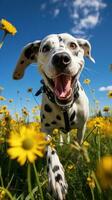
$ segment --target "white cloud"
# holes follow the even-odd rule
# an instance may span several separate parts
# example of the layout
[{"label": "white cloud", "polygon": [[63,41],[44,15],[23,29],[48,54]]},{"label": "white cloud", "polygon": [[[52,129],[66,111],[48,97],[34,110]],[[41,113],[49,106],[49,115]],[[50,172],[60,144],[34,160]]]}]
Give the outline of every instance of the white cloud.
[{"label": "white cloud", "polygon": [[[64,8],[69,14],[69,16],[72,21],[73,25],[71,29],[71,32],[74,34],[81,34],[85,35],[86,31],[93,28],[100,23],[102,18],[101,15],[101,10],[104,9],[107,5],[105,0],[49,0],[48,3],[43,3],[43,5],[41,7],[42,10],[47,10],[48,7],[50,7],[51,10],[50,11],[54,17],[57,17],[60,13],[61,9],[63,12]],[[53,6],[49,6],[50,3]]]},{"label": "white cloud", "polygon": [[73,21],[74,27],[72,29],[72,33],[83,33],[89,29],[94,28],[100,21],[100,11],[104,8],[106,7],[106,3],[103,3],[103,0],[73,0],[71,11],[71,17]]},{"label": "white cloud", "polygon": [[111,91],[112,89],[112,84],[111,86],[103,87],[105,86],[100,87],[99,90],[99,91],[103,92],[101,91]]},{"label": "white cloud", "polygon": [[55,9],[53,15],[54,13],[54,17],[57,17],[59,15],[60,11],[61,10],[57,8]]},{"label": "white cloud", "polygon": [[40,8],[41,10],[45,10],[46,8],[46,3],[42,3]]},{"label": "white cloud", "polygon": [[80,20],[79,28],[80,30],[84,28],[85,28],[85,29],[89,27],[89,28],[93,28],[91,27],[96,26],[99,20],[99,14],[95,15],[88,15],[87,17]]}]

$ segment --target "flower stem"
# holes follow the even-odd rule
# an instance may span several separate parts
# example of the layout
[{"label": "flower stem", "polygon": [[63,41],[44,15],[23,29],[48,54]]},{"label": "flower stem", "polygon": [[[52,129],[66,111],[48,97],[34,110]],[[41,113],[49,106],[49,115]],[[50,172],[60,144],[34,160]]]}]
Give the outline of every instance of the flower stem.
[{"label": "flower stem", "polygon": [[31,166],[29,162],[28,164],[27,172],[28,186],[28,191],[30,195],[31,200],[34,200],[33,194],[32,194],[31,181]]},{"label": "flower stem", "polygon": [[39,107],[39,104],[35,97],[36,96],[32,93],[34,92],[31,92],[32,96],[34,99],[34,100]]},{"label": "flower stem", "polygon": [[84,139],[83,144],[85,140],[86,141],[91,134],[96,128],[97,127],[93,127],[93,128],[89,133]]},{"label": "flower stem", "polygon": [[92,176],[96,184],[99,194],[100,196],[102,192],[102,191],[97,179],[95,174],[96,173],[92,172]]},{"label": "flower stem", "polygon": [[0,44],[0,49],[2,47],[6,36],[7,36],[7,32],[5,31],[1,41]]},{"label": "flower stem", "polygon": [[94,193],[94,191],[91,187],[91,190],[92,200],[95,200]]},{"label": "flower stem", "polygon": [[35,163],[33,163],[33,166],[36,178],[37,184],[38,185],[41,197],[41,200],[44,200],[42,189],[40,184],[39,177],[38,173],[36,169]]},{"label": "flower stem", "polygon": [[100,137],[100,133],[98,128],[97,127],[98,139],[98,160],[100,163],[100,159],[101,155],[100,156],[101,152],[101,148]]}]

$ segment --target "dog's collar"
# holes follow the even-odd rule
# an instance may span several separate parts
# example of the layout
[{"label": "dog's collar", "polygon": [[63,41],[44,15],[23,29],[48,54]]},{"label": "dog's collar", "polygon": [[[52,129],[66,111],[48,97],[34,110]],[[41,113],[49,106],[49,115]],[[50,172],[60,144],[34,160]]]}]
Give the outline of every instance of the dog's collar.
[{"label": "dog's collar", "polygon": [[79,85],[77,81],[74,83],[74,87],[73,94],[72,98],[70,102],[65,102],[65,99],[63,102],[56,99],[55,95],[54,94],[48,86],[46,86],[44,80],[41,80],[41,84],[42,84],[41,88],[36,92],[35,96],[39,96],[41,93],[45,93],[50,101],[53,103],[57,104],[62,110],[68,110],[71,106],[72,108],[73,103],[78,99],[79,95]]}]

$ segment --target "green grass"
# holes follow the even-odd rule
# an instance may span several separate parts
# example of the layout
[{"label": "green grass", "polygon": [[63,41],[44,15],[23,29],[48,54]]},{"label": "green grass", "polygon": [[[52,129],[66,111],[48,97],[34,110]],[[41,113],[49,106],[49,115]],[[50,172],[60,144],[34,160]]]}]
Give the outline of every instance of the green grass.
[{"label": "green grass", "polygon": [[[78,150],[76,150],[74,142],[76,135],[72,132],[71,136],[71,140],[70,144],[66,144],[66,136],[67,135],[63,134],[64,138],[64,145],[60,146],[59,141],[59,137],[57,136],[53,139],[56,139],[56,147],[60,160],[63,165],[65,170],[65,174],[68,184],[68,189],[67,200],[72,200],[70,199],[77,200],[112,200],[112,191],[111,186],[105,190],[101,188],[96,177],[92,176],[95,183],[95,188],[90,188],[87,181],[87,177],[96,172],[97,161],[98,162],[102,156],[107,155],[112,155],[112,136],[108,137],[103,134],[102,135],[93,133],[88,137],[89,147],[83,147]],[[0,195],[0,199],[3,200],[13,199],[14,200],[26,200],[33,199],[42,200],[42,198],[35,174],[34,168],[32,164],[30,166],[30,179],[27,174],[28,163],[21,167],[15,160],[11,160],[7,154],[7,143],[5,142],[0,145]],[[46,159],[44,158],[42,159],[38,159],[35,164],[36,166],[36,172],[38,173],[38,177],[40,182],[40,186],[42,190],[43,194],[43,199],[48,200],[53,200],[47,189],[48,187],[48,182],[46,170]],[[89,132],[87,131],[86,136]],[[70,168],[68,167],[74,165]],[[90,159],[90,162],[87,161]],[[3,190],[4,194],[2,195]]]}]

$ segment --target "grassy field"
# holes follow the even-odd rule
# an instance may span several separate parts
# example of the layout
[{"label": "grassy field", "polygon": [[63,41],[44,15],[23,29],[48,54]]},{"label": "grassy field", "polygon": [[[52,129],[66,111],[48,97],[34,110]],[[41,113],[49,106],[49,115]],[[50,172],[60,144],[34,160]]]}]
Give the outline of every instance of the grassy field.
[{"label": "grassy field", "polygon": [[[49,200],[53,199],[48,191],[48,182],[46,168],[46,159],[44,154],[46,145],[48,145],[45,140],[45,136],[39,129],[41,125],[39,121],[39,117],[35,115],[35,122],[29,123],[28,120],[28,112],[24,109],[22,110],[23,114],[23,118],[19,118],[17,112],[14,120],[8,110],[6,106],[1,106],[0,111],[0,200],[6,200],[10,199],[17,200],[37,200],[43,200],[41,199]],[[65,174],[68,184],[68,189],[67,200],[91,200],[89,199],[96,200],[112,200],[112,117],[106,117],[94,117],[90,118],[87,124],[87,128],[84,141],[82,145],[83,146],[79,146],[76,141],[77,130],[72,130],[70,134],[70,143],[68,143],[67,135],[60,133],[56,128],[52,134],[52,141],[48,144],[56,148],[60,159],[63,165],[65,170]],[[37,140],[41,142],[41,146],[39,143],[35,143],[38,147],[38,151],[39,152],[35,151],[34,141],[35,134],[37,134]],[[60,135],[64,136],[63,137],[63,144],[60,144]],[[37,110],[40,108],[36,107],[32,111]],[[17,149],[18,145],[22,148]],[[24,153],[29,152],[28,155]],[[32,145],[34,148],[32,151]],[[42,138],[40,135],[42,134]]]}]

